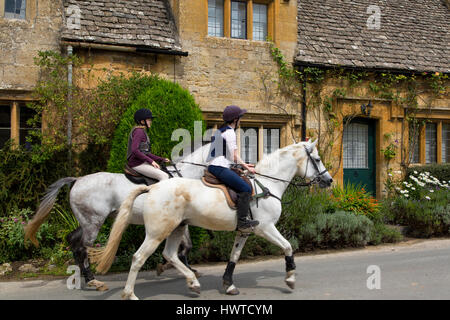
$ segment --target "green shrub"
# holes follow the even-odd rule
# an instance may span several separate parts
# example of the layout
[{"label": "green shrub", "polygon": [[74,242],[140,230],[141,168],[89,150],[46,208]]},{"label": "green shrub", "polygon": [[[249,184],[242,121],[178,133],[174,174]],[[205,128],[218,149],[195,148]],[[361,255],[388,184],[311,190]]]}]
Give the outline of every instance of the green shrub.
[{"label": "green shrub", "polygon": [[[183,89],[179,85],[169,81],[160,79],[156,76],[153,76],[146,89],[132,104],[125,112],[114,134],[111,150],[110,158],[108,162],[108,171],[113,172],[122,172],[126,161],[126,157],[129,133],[135,125],[134,118],[134,113],[141,108],[149,108],[155,117],[149,133],[152,144],[152,153],[165,157],[170,158],[172,149],[176,145],[181,141],[172,141],[171,138],[174,130],[182,128],[187,129],[191,135],[191,140],[194,136],[194,121],[202,121],[202,115],[201,110],[187,90]],[[206,127],[203,122],[202,129],[202,135]]]},{"label": "green shrub", "polygon": [[393,243],[401,241],[403,238],[403,236],[400,231],[388,226],[383,223],[375,223],[374,226],[371,231],[370,240],[367,244],[376,245],[383,243]]},{"label": "green shrub", "polygon": [[36,208],[39,202],[39,198],[50,184],[59,179],[68,175],[67,155],[66,150],[53,153],[52,157],[47,159],[37,159],[32,156],[39,151],[28,151],[22,147],[18,148],[11,148],[8,143],[0,151],[0,217],[5,217],[9,216],[11,211],[18,208]]},{"label": "green shrub", "polygon": [[370,219],[362,215],[358,215],[348,212],[339,211],[332,214],[320,214],[314,217],[313,221],[303,226],[298,236],[299,238],[300,247],[311,247],[324,248],[331,247],[335,248],[351,246],[354,247],[364,246],[370,241],[373,223]]},{"label": "green shrub", "polygon": [[331,199],[333,203],[336,210],[349,212],[353,212],[354,214],[367,216],[370,219],[374,221],[378,221],[382,218],[379,213],[380,209],[376,199],[373,198],[370,194],[366,192],[364,188],[359,185],[355,185],[350,183],[346,183],[343,187],[339,185],[335,185],[332,189]]},{"label": "green shrub", "polygon": [[[427,237],[450,234],[450,202],[442,203],[431,201],[412,200],[402,197],[398,197],[383,206],[383,209],[390,212],[389,218],[394,223],[407,226],[407,234],[414,237]],[[448,199],[448,195],[443,197],[444,199]]]},{"label": "green shrub", "polygon": [[32,212],[30,209],[25,209],[21,210],[13,210],[8,217],[0,217],[0,263],[29,259],[38,256],[45,256],[46,251],[41,248],[53,248],[57,242],[62,241],[58,236],[58,231],[59,227],[54,223],[50,223],[47,221],[43,223],[36,236],[41,245],[39,249],[24,243],[24,230],[23,228]]},{"label": "green shrub", "polygon": [[[277,227],[282,234],[288,239],[293,237],[295,238],[300,232],[301,227],[312,220],[316,216],[321,213],[334,212],[335,210],[331,203],[329,194],[327,190],[303,188],[300,189],[291,185],[286,191],[282,199],[283,202],[282,213],[278,222]],[[300,182],[298,178],[295,182]]]}]

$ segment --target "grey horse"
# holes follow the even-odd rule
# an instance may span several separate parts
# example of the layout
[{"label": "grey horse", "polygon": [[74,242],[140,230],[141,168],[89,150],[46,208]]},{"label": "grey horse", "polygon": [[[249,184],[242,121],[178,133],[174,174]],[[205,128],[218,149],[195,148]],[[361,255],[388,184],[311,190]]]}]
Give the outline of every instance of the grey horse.
[{"label": "grey horse", "polygon": [[[95,287],[99,290],[107,290],[106,286],[95,278],[90,269],[90,264],[87,254],[87,247],[91,247],[96,239],[99,231],[107,218],[115,216],[121,204],[130,192],[136,188],[136,184],[132,183],[124,174],[103,172],[99,172],[76,178],[72,177],[66,177],[58,180],[48,188],[34,216],[25,227],[25,240],[29,239],[34,245],[38,246],[36,234],[40,226],[49,215],[56,200],[60,189],[64,186],[73,184],[70,193],[70,205],[73,213],[79,223],[79,227],[66,236],[76,263],[79,267],[87,285]],[[185,178],[200,179],[203,174],[205,161],[211,144],[206,144],[175,164],[178,171]],[[132,209],[131,224],[143,225],[143,197],[138,197]],[[183,246],[179,256],[187,265],[187,255],[192,246],[187,224],[184,228]],[[168,166],[169,171],[176,173],[175,167]]]}]

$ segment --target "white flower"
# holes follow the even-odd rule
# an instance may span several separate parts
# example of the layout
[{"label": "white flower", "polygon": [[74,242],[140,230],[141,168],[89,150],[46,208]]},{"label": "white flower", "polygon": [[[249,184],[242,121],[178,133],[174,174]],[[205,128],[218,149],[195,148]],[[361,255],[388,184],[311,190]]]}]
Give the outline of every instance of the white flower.
[{"label": "white flower", "polygon": [[403,195],[406,197],[409,197],[409,195],[407,194]]},{"label": "white flower", "polygon": [[393,176],[390,172],[388,175],[388,176],[392,177]]},{"label": "white flower", "polygon": [[431,199],[429,196],[425,196],[426,199],[429,200]]},{"label": "white flower", "polygon": [[416,190],[416,188],[412,187],[411,188],[412,190]]},{"label": "white flower", "polygon": [[428,190],[432,193],[435,191],[433,190]]},{"label": "white flower", "polygon": [[415,173],[413,174],[418,174],[418,172],[416,171],[412,171]]}]

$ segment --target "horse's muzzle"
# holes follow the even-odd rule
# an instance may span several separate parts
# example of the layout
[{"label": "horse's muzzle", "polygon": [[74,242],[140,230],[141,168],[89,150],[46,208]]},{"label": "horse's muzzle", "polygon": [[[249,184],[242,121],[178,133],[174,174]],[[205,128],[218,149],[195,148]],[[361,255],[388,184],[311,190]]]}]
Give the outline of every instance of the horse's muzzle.
[{"label": "horse's muzzle", "polygon": [[330,178],[321,177],[320,181],[319,182],[319,187],[321,188],[325,188],[330,187],[333,181],[333,180],[330,176]]}]

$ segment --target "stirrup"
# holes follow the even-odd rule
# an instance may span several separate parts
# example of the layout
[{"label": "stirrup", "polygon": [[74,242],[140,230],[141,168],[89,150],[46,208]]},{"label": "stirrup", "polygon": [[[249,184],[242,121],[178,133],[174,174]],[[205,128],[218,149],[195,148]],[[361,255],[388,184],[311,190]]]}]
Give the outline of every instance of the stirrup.
[{"label": "stirrup", "polygon": [[250,229],[252,229],[256,226],[259,225],[259,221],[255,220],[251,220],[247,219],[244,221],[238,221],[237,227],[237,231],[242,231]]}]

